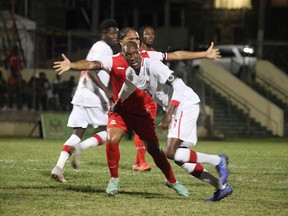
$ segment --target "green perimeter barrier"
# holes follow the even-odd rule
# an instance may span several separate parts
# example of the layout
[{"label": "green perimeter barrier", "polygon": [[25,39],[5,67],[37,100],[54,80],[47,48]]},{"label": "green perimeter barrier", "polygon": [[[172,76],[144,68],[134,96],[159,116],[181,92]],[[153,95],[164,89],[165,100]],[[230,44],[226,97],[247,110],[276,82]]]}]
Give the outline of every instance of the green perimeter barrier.
[{"label": "green perimeter barrier", "polygon": [[[48,113],[44,113],[46,114],[41,114],[41,126],[44,140],[45,139],[63,139],[65,140],[69,138],[73,132],[73,129],[67,127],[67,125],[69,114],[62,114]],[[86,130],[84,137],[84,139],[91,136],[95,131],[96,130],[89,126]]]},{"label": "green perimeter barrier", "polygon": [[[65,140],[69,138],[73,132],[73,129],[67,127],[68,117],[69,119],[69,114],[44,113],[46,114],[41,114],[41,126],[43,137],[43,139],[61,139]],[[158,126],[161,120],[162,116],[161,115],[156,118],[155,122],[157,133],[160,141],[161,140],[166,140],[167,138],[167,132],[165,132]],[[84,136],[82,140],[83,140],[93,135],[94,133],[99,131],[97,128],[96,131],[93,127],[89,126],[86,130]]]}]

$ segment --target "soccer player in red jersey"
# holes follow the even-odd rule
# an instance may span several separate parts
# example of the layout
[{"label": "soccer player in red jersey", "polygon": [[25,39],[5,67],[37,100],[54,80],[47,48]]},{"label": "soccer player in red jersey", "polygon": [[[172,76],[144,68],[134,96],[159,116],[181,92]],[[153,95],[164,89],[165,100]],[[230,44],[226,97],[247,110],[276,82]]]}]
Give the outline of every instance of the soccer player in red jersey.
[{"label": "soccer player in red jersey", "polygon": [[[137,134],[135,134],[134,139],[134,143],[136,147],[137,153],[133,168],[134,171],[149,171],[151,170],[151,166],[147,163],[146,158],[146,148],[144,143]],[[154,42],[155,37],[155,33],[153,27],[149,26],[144,26],[140,28],[139,32],[139,36],[141,41],[140,48],[141,51],[145,50],[148,51],[155,51],[153,47],[152,46]],[[154,100],[150,102],[150,106],[149,108],[154,118],[156,118],[157,112],[157,104]]]}]

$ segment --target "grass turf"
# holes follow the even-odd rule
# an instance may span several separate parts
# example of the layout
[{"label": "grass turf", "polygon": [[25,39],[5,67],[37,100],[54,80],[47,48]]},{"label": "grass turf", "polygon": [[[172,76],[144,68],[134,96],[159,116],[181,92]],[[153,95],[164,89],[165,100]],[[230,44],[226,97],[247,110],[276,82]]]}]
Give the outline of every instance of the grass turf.
[{"label": "grass turf", "polygon": [[[164,185],[164,176],[153,163],[151,158],[147,153],[147,159],[152,167],[151,172],[133,172],[131,168],[134,161],[136,152],[133,142],[124,139],[120,146],[121,153],[120,168],[120,193],[112,198],[104,194],[109,178],[108,170],[106,163],[105,146],[87,150],[81,156],[81,163],[79,173],[72,169],[69,160],[65,167],[65,177],[69,183],[61,184],[50,179],[50,172],[56,163],[64,140],[50,140],[19,138],[0,138],[0,144],[1,153],[0,158],[0,215],[19,215],[23,216],[40,215],[153,215],[275,215],[288,215],[288,139],[282,139],[207,141],[199,141],[194,150],[213,154],[224,153],[228,154],[230,161],[230,175],[229,182],[233,187],[234,191],[232,195],[216,203],[204,203],[203,199],[211,196],[214,191],[213,187],[194,178],[171,162],[177,178],[191,193],[190,197],[179,197],[175,192]],[[209,171],[216,175],[216,169],[209,165],[204,165]],[[165,147],[165,143],[161,142],[162,147]]]}]

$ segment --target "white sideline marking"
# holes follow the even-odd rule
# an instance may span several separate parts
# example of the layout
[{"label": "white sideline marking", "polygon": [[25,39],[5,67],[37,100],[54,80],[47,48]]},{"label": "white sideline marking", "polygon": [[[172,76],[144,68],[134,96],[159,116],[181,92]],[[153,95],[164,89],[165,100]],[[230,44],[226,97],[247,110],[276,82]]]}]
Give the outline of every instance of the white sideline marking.
[{"label": "white sideline marking", "polygon": [[0,160],[0,162],[7,163],[24,162],[28,163],[41,162],[53,162],[50,160],[33,160],[27,159],[29,160]]}]

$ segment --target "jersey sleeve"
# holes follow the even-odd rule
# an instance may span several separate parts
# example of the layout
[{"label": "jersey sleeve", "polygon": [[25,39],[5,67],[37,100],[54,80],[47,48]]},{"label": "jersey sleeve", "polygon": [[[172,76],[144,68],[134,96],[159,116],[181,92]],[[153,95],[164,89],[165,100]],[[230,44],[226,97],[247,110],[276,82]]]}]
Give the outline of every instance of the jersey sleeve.
[{"label": "jersey sleeve", "polygon": [[100,56],[95,59],[95,60],[99,61],[101,63],[102,69],[109,73],[110,73],[110,72],[112,69],[113,64],[113,60],[112,56],[108,56],[102,57],[104,56]]},{"label": "jersey sleeve", "polygon": [[[157,81],[163,84],[167,84],[166,85],[168,84],[166,83],[170,75],[174,72],[167,67],[166,65],[159,61],[152,61],[150,65],[150,72],[156,77]],[[172,83],[173,93],[170,102],[172,105],[179,106],[180,103],[184,95],[186,84],[180,78],[176,78],[176,80]]]},{"label": "jersey sleeve", "polygon": [[86,59],[87,60],[91,61],[96,59],[100,57],[101,55],[100,56],[98,52],[97,51],[97,46],[95,42],[91,48],[88,53]]},{"label": "jersey sleeve", "polygon": [[182,79],[178,78],[172,83],[173,92],[172,97],[170,101],[170,104],[177,106],[179,106],[180,102],[181,102],[183,97],[184,97],[185,90],[187,86],[186,85],[183,81]]},{"label": "jersey sleeve", "polygon": [[111,56],[113,55],[113,51],[109,45],[103,41],[97,41],[97,42],[93,44],[93,45],[89,51],[87,55],[86,60],[87,60],[91,61],[96,59],[100,57],[101,56]]},{"label": "jersey sleeve", "polygon": [[174,72],[171,70],[163,63],[161,61],[153,60],[154,61],[149,61],[151,62],[149,67],[150,71],[156,78],[160,83],[165,84],[168,79],[168,77]]},{"label": "jersey sleeve", "polygon": [[163,61],[167,60],[166,55],[167,57],[166,53],[164,53],[156,51],[147,51],[147,53],[149,57],[149,58],[153,59],[157,59],[158,60]]},{"label": "jersey sleeve", "polygon": [[133,69],[129,67],[128,67],[126,71],[126,79],[121,88],[121,89],[118,94],[118,98],[122,100],[120,101],[123,101],[129,97],[137,88],[136,85],[133,84],[132,79],[133,73]]}]

